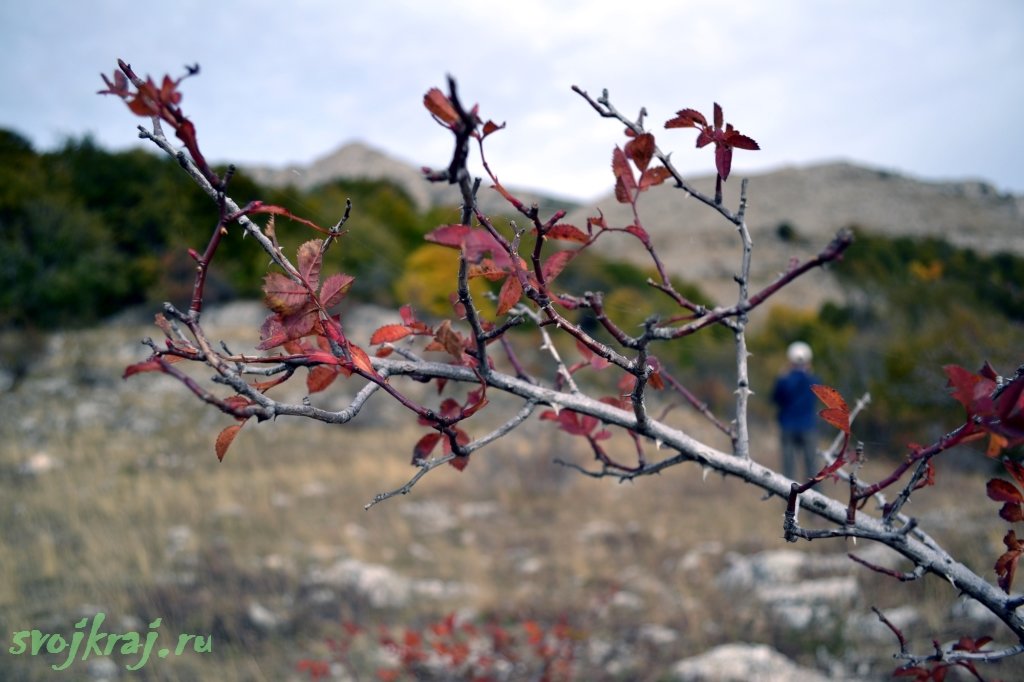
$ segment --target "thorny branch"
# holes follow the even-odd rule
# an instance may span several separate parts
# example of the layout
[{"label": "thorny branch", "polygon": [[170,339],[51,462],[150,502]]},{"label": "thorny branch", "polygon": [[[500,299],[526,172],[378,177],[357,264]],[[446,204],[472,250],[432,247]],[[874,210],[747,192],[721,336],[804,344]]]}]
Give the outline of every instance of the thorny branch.
[{"label": "thorny branch", "polygon": [[[239,420],[294,416],[340,425],[356,417],[372,394],[383,390],[434,431],[417,444],[414,476],[399,488],[378,494],[366,507],[410,492],[421,478],[444,463],[464,467],[473,452],[507,436],[527,421],[539,404],[553,408],[541,416],[588,441],[601,468],[595,471],[570,462],[564,464],[593,477],[628,481],[687,463],[739,479],[789,503],[783,524],[787,539],[864,538],[890,547],[911,563],[910,571],[894,571],[851,557],[868,568],[905,581],[933,573],[976,600],[1001,619],[1019,643],[1024,641],[1024,617],[1017,612],[1024,599],[1010,596],[956,560],[900,511],[913,493],[928,480],[932,458],[980,432],[972,421],[926,448],[917,448],[891,475],[871,485],[859,482],[857,468],[845,470],[848,429],[819,475],[801,485],[758,463],[751,454],[747,410],[751,392],[745,331],[750,312],[796,278],[841,256],[853,238],[843,231],[813,259],[794,265],[758,292],[750,293],[753,244],[746,224],[747,182],[743,181],[739,206],[733,212],[721,204],[721,173],[715,198],[705,196],[689,185],[644,127],[645,110],[633,121],[619,112],[605,92],[595,99],[576,86],[572,87],[595,111],[628,127],[635,145],[630,156],[616,156],[617,198],[633,207],[634,224],[619,228],[594,218],[586,233],[561,223],[562,210],[545,220],[536,206],[527,207],[500,184],[483,155],[485,137],[504,127],[480,120],[477,107],[466,109],[450,77],[447,96],[433,89],[424,100],[432,116],[454,136],[453,155],[445,170],[424,172],[428,180],[457,185],[463,205],[458,239],[444,245],[461,249],[456,289],[459,315],[469,330],[464,335],[450,320],[431,327],[403,308],[402,323],[383,330],[377,357],[371,357],[345,335],[340,318],[329,310],[340,290],[318,290],[320,259],[305,252],[294,263],[251,217],[260,213],[284,216],[327,236],[317,244],[319,256],[339,239],[352,205],[329,231],[279,208],[255,202],[241,208],[227,194],[230,172],[222,180],[200,154],[193,127],[178,105],[177,82],[166,78],[161,88],[138,77],[123,61],[105,93],[120,96],[136,114],[152,119],[152,130],[140,126],[140,134],[174,159],[218,207],[218,219],[204,253],[193,253],[198,265],[193,298],[188,313],[167,305],[157,321],[167,339],[163,348],[150,340],[151,358],[127,368],[126,375],[155,370],[176,378],[194,395]],[[654,185],[670,176],[677,186],[737,228],[741,251],[736,304],[709,308],[688,301],[675,290],[642,225],[638,202],[646,179]],[[222,234],[236,223],[262,247],[287,280],[284,297],[275,299],[277,324],[298,324],[287,315],[312,315],[301,334],[264,325],[263,350],[285,347],[267,355],[235,354],[210,342],[200,322],[206,273],[218,250]],[[649,283],[677,304],[682,314],[663,323],[649,317],[640,336],[631,338],[604,310],[601,291],[564,295],[553,288],[558,271],[605,232],[627,232],[642,242],[662,280]],[[655,359],[651,346],[680,339],[717,323],[731,329],[735,338],[736,395],[734,423],[727,426]],[[346,408],[334,411],[317,407],[310,396],[299,403],[280,402],[267,393],[301,368],[342,374],[365,382]],[[720,451],[652,415],[647,404],[651,388],[667,384],[732,440],[732,453]],[[467,166],[472,140],[477,140],[484,167],[494,186],[530,226],[503,231],[477,205],[480,178],[472,178]],[[909,655],[905,636],[878,612],[900,641],[900,657],[910,666],[922,663],[961,664],[997,660],[1024,652],[1024,643],[989,652],[942,649],[928,656]],[[522,408],[475,441],[460,426],[486,405],[488,389],[521,398]],[[436,410],[415,402],[391,379],[460,384],[474,387],[463,405],[449,397]],[[512,316],[499,325],[485,318],[470,293],[469,279],[484,273],[505,279],[500,301]],[[555,367],[550,377],[528,369],[508,331],[526,325],[535,327]],[[625,375],[618,395],[595,397],[582,390],[572,373],[588,365],[596,369],[612,366]],[[637,465],[619,464],[600,442],[611,436],[610,427],[629,434],[637,451]],[[235,395],[222,399],[176,366],[176,362],[199,362],[214,370],[213,383],[228,387]],[[427,361],[397,339],[422,336],[451,356],[450,362]],[[613,342],[603,343],[556,307],[569,311],[591,311]],[[569,367],[556,347],[552,328],[573,338],[587,361]],[[850,494],[843,502],[814,489],[819,482],[834,475],[848,482]],[[802,508],[833,526],[811,531],[796,524],[796,511]],[[637,184],[630,162],[645,174],[652,157],[664,168]],[[890,504],[881,495],[912,469],[912,474]],[[497,340],[511,371],[506,371],[486,347]],[[186,147],[179,151],[163,134],[162,124],[170,126]],[[550,252],[559,238],[577,242],[578,250]],[[878,518],[861,509],[869,498],[877,499],[883,514]],[[1002,381],[991,399],[1024,377],[1022,367],[1011,381]],[[438,442],[445,448],[442,455],[429,454]],[[250,377],[269,377],[268,381],[251,383]],[[532,248],[522,242],[530,229]],[[308,336],[320,346],[302,345]]]}]

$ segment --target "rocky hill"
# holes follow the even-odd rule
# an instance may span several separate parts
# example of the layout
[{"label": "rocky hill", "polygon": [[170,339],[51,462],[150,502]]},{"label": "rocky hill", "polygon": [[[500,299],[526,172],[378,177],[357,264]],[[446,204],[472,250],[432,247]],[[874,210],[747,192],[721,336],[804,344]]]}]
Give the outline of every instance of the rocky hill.
[{"label": "rocky hill", "polygon": [[[749,177],[747,221],[754,245],[752,276],[754,286],[768,283],[795,257],[804,259],[818,252],[841,227],[857,226],[866,231],[894,236],[934,236],[986,253],[1005,251],[1024,255],[1024,197],[1000,193],[990,185],[981,181],[929,182],[847,163],[831,163],[801,167],[790,167]],[[704,289],[723,302],[736,295],[732,277],[740,263],[739,241],[735,229],[715,212],[669,184],[653,188],[641,201],[640,216],[662,258],[673,273],[701,284]],[[839,294],[830,278],[812,277],[785,290],[780,300],[790,304],[813,305]],[[629,207],[618,203],[611,193],[595,202],[611,225],[627,225],[633,220]],[[623,249],[623,236],[602,245],[602,250],[645,263],[645,251],[630,244]],[[734,209],[739,202],[740,178],[734,176],[725,186],[724,203]],[[695,178],[692,183],[701,192],[714,195],[714,177]],[[583,225],[594,209],[579,209],[568,216],[568,220]]]},{"label": "rocky hill", "polygon": [[[425,182],[421,168],[397,159],[373,147],[360,142],[350,142],[315,160],[307,166],[268,167],[264,166],[244,166],[242,171],[260,184],[271,186],[285,186],[290,185],[307,190],[330,181],[342,178],[391,181],[403,188],[421,210],[434,206],[458,203],[458,192],[451,185]],[[479,198],[481,206],[488,212],[509,212],[508,204],[484,182],[481,187]],[[531,193],[517,192],[517,196],[528,203],[537,202],[541,207],[576,207],[576,202],[556,199]]]},{"label": "rocky hill", "polygon": [[[1002,251],[1024,254],[1024,197],[1000,192],[984,181],[934,182],[843,162],[788,167],[750,177],[748,223],[755,246],[752,277],[755,286],[769,282],[794,257],[805,258],[817,252],[840,228],[855,225],[869,231],[890,235],[935,236],[987,253]],[[726,302],[736,294],[733,278],[739,263],[738,239],[734,230],[711,210],[667,184],[649,191],[641,202],[641,217],[671,273],[699,283],[718,302]],[[253,167],[243,169],[260,183],[308,188],[338,178],[388,179],[402,186],[421,208],[453,202],[453,188],[425,182],[419,169],[362,143],[348,143],[305,167],[270,168]],[[571,202],[527,194],[519,195],[544,207],[570,209],[567,221],[582,227],[599,207],[611,225],[626,226],[632,219],[628,207],[617,203],[611,193],[579,208]],[[778,300],[791,304],[814,305],[840,294],[828,276],[811,278],[786,290]],[[632,239],[619,235],[598,242],[599,250],[647,266],[646,252]],[[480,194],[481,204],[488,212],[508,212],[508,205],[485,185]],[[725,204],[736,207],[741,179],[735,176],[725,187]],[[707,176],[692,179],[695,188],[712,195],[715,177]],[[785,224],[789,239],[784,239],[779,228]]]}]

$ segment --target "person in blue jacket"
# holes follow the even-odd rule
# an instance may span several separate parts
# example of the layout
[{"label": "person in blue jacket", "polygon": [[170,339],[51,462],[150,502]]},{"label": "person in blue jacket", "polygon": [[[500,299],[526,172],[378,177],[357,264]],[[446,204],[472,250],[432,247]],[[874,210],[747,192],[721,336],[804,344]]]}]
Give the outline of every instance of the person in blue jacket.
[{"label": "person in blue jacket", "polygon": [[817,426],[819,406],[817,398],[810,387],[823,382],[811,372],[812,350],[806,342],[796,341],[787,348],[788,369],[776,379],[771,397],[778,410],[778,420],[781,432],[782,472],[786,477],[796,480],[798,467],[804,468],[805,478],[810,478],[820,470],[817,461]]}]

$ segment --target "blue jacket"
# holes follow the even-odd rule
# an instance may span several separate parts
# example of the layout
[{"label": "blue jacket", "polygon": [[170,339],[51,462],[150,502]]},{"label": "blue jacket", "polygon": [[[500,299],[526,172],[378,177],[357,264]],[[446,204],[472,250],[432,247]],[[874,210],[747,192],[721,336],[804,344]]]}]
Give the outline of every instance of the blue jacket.
[{"label": "blue jacket", "polygon": [[771,398],[778,408],[778,419],[781,430],[789,432],[800,432],[813,430],[817,426],[818,412],[823,407],[816,396],[811,390],[811,386],[822,383],[820,379],[805,369],[793,368],[776,380]]}]

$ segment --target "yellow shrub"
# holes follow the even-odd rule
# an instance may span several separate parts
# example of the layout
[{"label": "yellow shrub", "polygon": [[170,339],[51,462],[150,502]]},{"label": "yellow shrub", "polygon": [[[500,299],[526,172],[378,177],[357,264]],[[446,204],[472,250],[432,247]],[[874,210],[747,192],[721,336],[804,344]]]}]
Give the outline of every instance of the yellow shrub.
[{"label": "yellow shrub", "polygon": [[[394,291],[399,304],[409,303],[414,309],[445,317],[452,315],[450,297],[455,291],[459,262],[459,253],[453,249],[430,244],[426,244],[411,252],[404,262],[401,275],[394,284]],[[493,302],[485,296],[491,286],[480,277],[470,281],[470,290],[476,305],[487,319],[494,320],[495,308]]]}]

